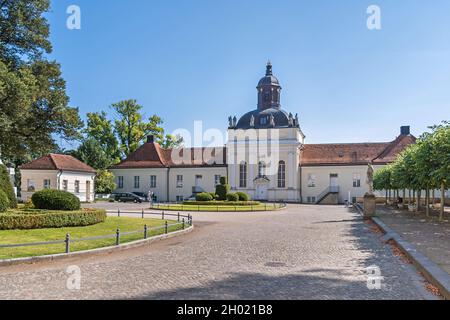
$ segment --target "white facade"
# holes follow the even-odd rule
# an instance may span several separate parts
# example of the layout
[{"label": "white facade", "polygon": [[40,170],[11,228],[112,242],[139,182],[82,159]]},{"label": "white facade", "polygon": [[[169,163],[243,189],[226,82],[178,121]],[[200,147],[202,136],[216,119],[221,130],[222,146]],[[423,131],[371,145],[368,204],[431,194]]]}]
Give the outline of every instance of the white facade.
[{"label": "white facade", "polygon": [[21,169],[21,199],[24,201],[28,201],[35,192],[45,189],[55,189],[69,192],[77,196],[81,202],[92,202],[94,199],[94,184],[95,174],[91,173],[54,170],[33,170]]}]

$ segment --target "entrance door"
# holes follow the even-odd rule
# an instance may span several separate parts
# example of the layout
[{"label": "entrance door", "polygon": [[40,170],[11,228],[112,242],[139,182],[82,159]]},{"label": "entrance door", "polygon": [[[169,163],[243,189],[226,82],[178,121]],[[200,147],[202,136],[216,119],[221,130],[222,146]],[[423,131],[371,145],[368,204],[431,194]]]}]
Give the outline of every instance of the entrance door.
[{"label": "entrance door", "polygon": [[330,174],[330,188],[331,190],[337,188],[338,186],[338,174]]},{"label": "entrance door", "polygon": [[90,181],[86,181],[86,202],[90,202],[91,200],[91,183]]},{"label": "entrance door", "polygon": [[268,185],[266,184],[258,184],[256,188],[256,194],[257,200],[268,200]]}]

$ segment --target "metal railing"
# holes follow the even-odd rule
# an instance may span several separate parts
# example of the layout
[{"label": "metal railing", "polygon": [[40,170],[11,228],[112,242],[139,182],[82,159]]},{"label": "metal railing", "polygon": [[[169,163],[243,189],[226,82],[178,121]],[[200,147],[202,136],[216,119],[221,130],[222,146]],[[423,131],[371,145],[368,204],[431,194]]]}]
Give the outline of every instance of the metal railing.
[{"label": "metal railing", "polygon": [[163,234],[168,234],[171,227],[180,226],[182,231],[189,227],[193,226],[193,220],[191,215],[169,214],[162,213],[162,214],[146,212],[122,212],[118,209],[118,218],[123,214],[133,215],[134,214],[141,215],[143,219],[147,215],[162,215],[162,221],[167,216],[171,217],[172,216],[177,217],[177,223],[170,223],[167,221],[161,226],[150,228],[145,224],[142,230],[122,232],[117,228],[114,234],[105,235],[82,238],[72,239],[69,233],[67,234],[64,240],[60,240],[44,242],[39,242],[16,244],[0,244],[0,249],[5,248],[13,248],[50,245],[65,244],[65,252],[66,254],[70,253],[71,243],[99,240],[108,239],[115,239],[115,245],[118,246],[121,244],[121,237],[124,236],[139,234],[143,234],[143,240],[148,239],[151,232],[162,230],[164,232],[154,235],[156,236]]},{"label": "metal railing", "polygon": [[340,189],[340,187],[338,186],[331,186],[326,189],[320,194],[319,195],[316,199],[316,204],[318,204],[325,199],[325,198],[328,194],[332,194],[339,193]]}]

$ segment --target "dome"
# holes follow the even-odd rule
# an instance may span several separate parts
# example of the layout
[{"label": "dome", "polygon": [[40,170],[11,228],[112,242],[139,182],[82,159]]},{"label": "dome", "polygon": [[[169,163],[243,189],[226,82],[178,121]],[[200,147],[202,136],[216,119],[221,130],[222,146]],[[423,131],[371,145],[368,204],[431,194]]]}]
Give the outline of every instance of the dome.
[{"label": "dome", "polygon": [[[241,117],[236,126],[235,129],[248,129],[255,128],[253,129],[274,128],[286,128],[290,127],[289,122],[289,114],[283,110],[279,109],[271,108],[272,109],[259,110],[255,110],[248,113]],[[270,120],[272,115],[274,120],[275,126],[272,125]],[[252,119],[252,115],[254,120],[254,126],[251,125]]]},{"label": "dome", "polygon": [[266,69],[266,75],[260,80],[258,84],[258,88],[264,86],[280,86],[280,84],[278,80],[273,74],[272,67],[272,63],[271,65],[270,60],[267,64]]}]

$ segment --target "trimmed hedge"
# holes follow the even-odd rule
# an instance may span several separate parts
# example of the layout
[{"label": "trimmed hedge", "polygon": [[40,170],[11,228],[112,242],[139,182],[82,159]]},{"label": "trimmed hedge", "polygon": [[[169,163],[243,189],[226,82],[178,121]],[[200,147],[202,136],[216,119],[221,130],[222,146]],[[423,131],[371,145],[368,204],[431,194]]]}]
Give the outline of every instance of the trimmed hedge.
[{"label": "trimmed hedge", "polygon": [[29,211],[23,211],[19,213],[16,211],[13,213],[0,215],[0,230],[26,230],[33,229],[52,228],[75,227],[80,227],[93,225],[104,222],[107,216],[105,210],[85,210],[81,211],[51,212],[44,212],[36,210],[31,210]]},{"label": "trimmed hedge", "polygon": [[239,196],[235,193],[228,193],[227,196],[226,195],[228,201],[233,201],[231,202],[235,201],[233,202],[239,201]]},{"label": "trimmed hedge", "polygon": [[184,200],[183,205],[190,205],[199,206],[197,205],[204,206],[256,206],[261,204],[260,202],[256,201],[211,201],[203,202],[205,201],[198,202],[200,201],[185,201]]},{"label": "trimmed hedge", "polygon": [[249,201],[250,199],[249,195],[243,192],[236,192],[236,194],[239,198],[239,201]]},{"label": "trimmed hedge", "polygon": [[13,208],[11,209],[17,208],[17,199],[15,195],[13,187],[10,180],[8,171],[6,166],[4,165],[0,165],[0,190],[1,190],[5,193],[9,200],[9,208]]},{"label": "trimmed hedge", "polygon": [[226,177],[221,177],[220,180],[220,185],[217,185],[216,187],[216,191],[217,199],[222,201],[227,200],[227,195],[231,189],[230,185],[226,183],[228,182]]},{"label": "trimmed hedge", "polygon": [[74,195],[68,192],[50,189],[46,189],[37,192],[33,194],[32,199],[33,204],[36,209],[54,210],[61,211],[73,211],[80,210],[81,206],[80,200]]},{"label": "trimmed hedge", "polygon": [[212,194],[206,193],[200,193],[196,195],[196,201],[202,202],[207,201],[212,201],[214,198],[210,195]]},{"label": "trimmed hedge", "polygon": [[4,212],[9,209],[10,204],[9,200],[6,194],[0,189],[0,213]]}]

